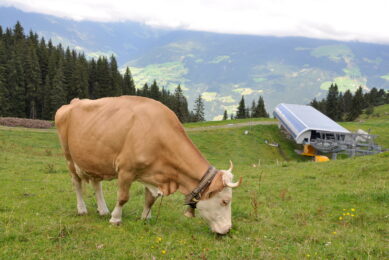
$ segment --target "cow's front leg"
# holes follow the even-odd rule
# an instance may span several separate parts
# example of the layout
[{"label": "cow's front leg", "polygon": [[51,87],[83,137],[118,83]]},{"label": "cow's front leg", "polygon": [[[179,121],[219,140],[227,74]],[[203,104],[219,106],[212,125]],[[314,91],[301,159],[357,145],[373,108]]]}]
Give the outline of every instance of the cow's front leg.
[{"label": "cow's front leg", "polygon": [[151,208],[158,197],[158,194],[157,196],[153,196],[153,195],[147,187],[145,187],[145,201],[144,208],[142,214],[141,219],[150,219],[151,217]]},{"label": "cow's front leg", "polygon": [[97,204],[97,209],[100,215],[102,216],[107,215],[110,213],[107,207],[104,197],[102,189],[102,185],[101,181],[96,181],[92,180],[92,185],[95,191],[95,193]]},{"label": "cow's front leg", "polygon": [[118,185],[117,202],[115,207],[111,215],[110,223],[117,225],[121,224],[122,212],[122,208],[125,203],[129,200],[129,189],[133,180],[133,176],[129,173],[119,172],[118,181]]}]

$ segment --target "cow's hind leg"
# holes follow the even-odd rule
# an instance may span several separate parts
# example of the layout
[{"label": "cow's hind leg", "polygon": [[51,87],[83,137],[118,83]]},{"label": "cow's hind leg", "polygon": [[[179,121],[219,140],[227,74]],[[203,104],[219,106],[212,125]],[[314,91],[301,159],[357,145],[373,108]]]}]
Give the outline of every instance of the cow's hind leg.
[{"label": "cow's hind leg", "polygon": [[133,175],[129,172],[124,172],[120,171],[118,175],[118,185],[117,202],[115,207],[111,215],[110,223],[117,225],[121,224],[122,212],[122,208],[125,203],[129,200],[129,189],[134,179]]},{"label": "cow's hind leg", "polygon": [[85,203],[83,199],[82,188],[82,180],[77,174],[75,165],[69,158],[68,160],[68,167],[72,177],[72,182],[75,189],[77,201],[77,206],[78,214],[81,215],[87,214],[87,209]]},{"label": "cow's hind leg", "polygon": [[142,214],[141,219],[150,219],[151,217],[151,208],[158,197],[160,195],[158,194],[155,196],[153,196],[153,195],[147,187],[145,187],[145,201],[144,208]]},{"label": "cow's hind leg", "polygon": [[87,214],[87,209],[85,203],[83,199],[82,190],[82,181],[77,175],[73,174],[72,177],[72,181],[75,188],[76,195],[77,199],[77,207],[78,213],[79,215],[83,215]]},{"label": "cow's hind leg", "polygon": [[101,181],[98,181],[92,180],[92,185],[95,191],[95,193],[97,204],[97,209],[99,213],[101,216],[106,215],[107,215],[110,213],[107,207],[104,197],[102,189],[102,185]]}]

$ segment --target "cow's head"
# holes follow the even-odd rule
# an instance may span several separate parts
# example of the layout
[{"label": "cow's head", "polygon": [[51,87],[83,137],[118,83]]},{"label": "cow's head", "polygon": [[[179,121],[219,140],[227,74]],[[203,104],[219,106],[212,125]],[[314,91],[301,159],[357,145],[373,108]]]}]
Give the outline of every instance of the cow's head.
[{"label": "cow's head", "polygon": [[233,177],[232,171],[233,165],[230,160],[230,170],[223,170],[219,171],[213,182],[211,184],[207,192],[201,200],[197,204],[197,208],[200,214],[209,224],[213,232],[220,234],[226,234],[231,228],[231,210],[232,192],[232,188],[238,187],[241,183],[242,179],[241,177],[239,181],[240,182],[232,183]]}]

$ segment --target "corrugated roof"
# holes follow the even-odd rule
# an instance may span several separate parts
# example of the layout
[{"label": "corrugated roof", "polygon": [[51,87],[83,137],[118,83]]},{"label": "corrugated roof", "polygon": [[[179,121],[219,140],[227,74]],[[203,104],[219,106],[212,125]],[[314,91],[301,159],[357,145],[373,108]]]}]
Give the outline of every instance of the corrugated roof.
[{"label": "corrugated roof", "polygon": [[280,120],[281,122],[293,136],[296,139],[303,133],[310,130],[324,131],[342,133],[350,133],[348,130],[341,126],[331,119],[319,111],[312,107],[307,105],[287,104],[281,103],[276,107],[274,112],[274,116]]}]

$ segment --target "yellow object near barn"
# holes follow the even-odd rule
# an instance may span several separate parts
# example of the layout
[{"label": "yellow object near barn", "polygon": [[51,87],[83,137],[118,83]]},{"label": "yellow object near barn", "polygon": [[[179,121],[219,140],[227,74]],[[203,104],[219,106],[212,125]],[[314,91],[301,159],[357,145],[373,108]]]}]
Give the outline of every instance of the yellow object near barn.
[{"label": "yellow object near barn", "polygon": [[325,162],[331,160],[326,156],[320,155],[316,155],[316,149],[312,146],[308,144],[305,144],[304,147],[304,151],[300,154],[302,155],[314,157],[314,161],[317,162]]},{"label": "yellow object near barn", "polygon": [[330,160],[327,156],[317,155],[313,158],[315,158],[315,162],[325,162]]}]

